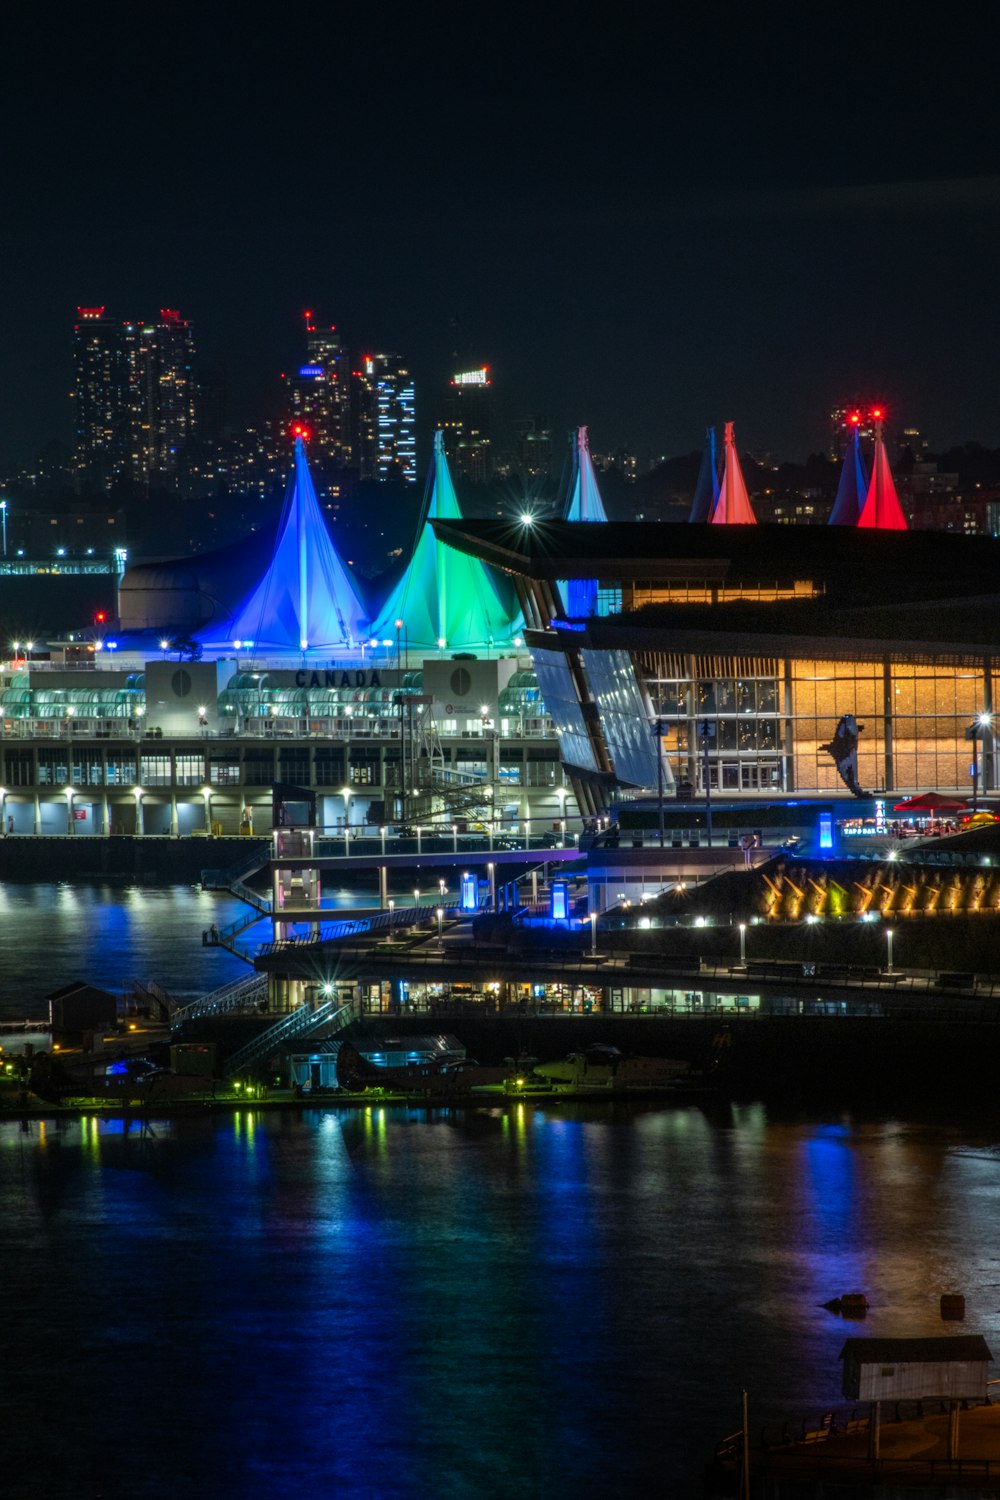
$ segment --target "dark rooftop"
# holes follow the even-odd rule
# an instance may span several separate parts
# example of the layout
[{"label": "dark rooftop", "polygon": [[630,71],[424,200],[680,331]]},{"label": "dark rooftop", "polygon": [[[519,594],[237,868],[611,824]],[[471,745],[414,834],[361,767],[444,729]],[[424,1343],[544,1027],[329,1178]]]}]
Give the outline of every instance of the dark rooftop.
[{"label": "dark rooftop", "polygon": [[432,524],[441,540],[498,568],[532,578],[599,577],[606,581],[702,577],[732,584],[814,582],[842,601],[853,600],[859,605],[880,601],[891,590],[895,599],[918,601],[1000,593],[1000,539],[929,531],[885,532],[844,527],[728,526],[658,523],[577,523],[542,521],[530,527],[503,520],[435,520]]},{"label": "dark rooftop", "polygon": [[984,1337],[980,1335],[963,1335],[908,1338],[850,1338],[845,1343],[839,1358],[851,1355],[859,1362],[916,1363],[951,1361],[991,1361],[993,1357]]}]

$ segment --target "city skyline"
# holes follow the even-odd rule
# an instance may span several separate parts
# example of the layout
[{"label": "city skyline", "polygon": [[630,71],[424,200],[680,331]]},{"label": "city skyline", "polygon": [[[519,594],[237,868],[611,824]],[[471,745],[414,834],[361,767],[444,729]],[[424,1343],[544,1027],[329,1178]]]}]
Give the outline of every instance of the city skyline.
[{"label": "city skyline", "polygon": [[[626,12],[597,30],[513,7],[491,22],[490,45],[482,48],[447,5],[382,26],[362,13],[303,6],[285,45],[250,27],[234,35],[224,16],[157,6],[65,17],[41,50],[27,15],[5,16],[7,108],[17,133],[0,178],[7,302],[1,365],[0,456],[24,462],[64,423],[67,315],[78,304],[181,308],[195,325],[205,365],[229,372],[233,410],[249,420],[262,409],[302,307],[323,306],[382,348],[403,350],[425,389],[449,369],[489,361],[525,413],[540,412],[555,430],[589,422],[597,445],[622,444],[646,453],[691,451],[709,420],[735,420],[749,447],[802,455],[825,445],[825,414],[838,393],[866,389],[927,430],[932,444],[1000,438],[988,332],[994,320],[993,244],[998,211],[987,55],[959,26],[937,39],[929,71],[926,35],[888,11],[828,19],[716,5],[695,17]],[[323,100],[336,90],[336,121]]]}]

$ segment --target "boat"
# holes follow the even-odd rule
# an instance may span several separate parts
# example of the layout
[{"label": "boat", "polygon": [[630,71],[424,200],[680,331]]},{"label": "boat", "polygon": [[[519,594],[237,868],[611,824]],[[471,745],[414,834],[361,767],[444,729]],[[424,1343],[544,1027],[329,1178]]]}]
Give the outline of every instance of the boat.
[{"label": "boat", "polygon": [[670,1088],[690,1074],[690,1063],[684,1060],[628,1055],[612,1045],[595,1043],[580,1051],[572,1052],[563,1060],[534,1066],[534,1075],[546,1081],[558,1090],[578,1092],[597,1091],[644,1090]]}]

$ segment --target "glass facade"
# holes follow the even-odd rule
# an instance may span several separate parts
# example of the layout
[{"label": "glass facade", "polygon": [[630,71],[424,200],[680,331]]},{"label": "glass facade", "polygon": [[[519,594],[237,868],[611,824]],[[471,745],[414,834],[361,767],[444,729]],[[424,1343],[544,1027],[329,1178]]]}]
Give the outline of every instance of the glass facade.
[{"label": "glass facade", "polygon": [[[655,739],[651,733],[650,718],[636,679],[636,671],[628,651],[584,651],[583,660],[590,686],[597,703],[603,733],[617,774],[621,780],[640,787],[656,785],[658,775]],[[670,780],[669,760],[665,766],[667,784]]]},{"label": "glass facade", "polygon": [[[662,721],[664,750],[676,780],[703,792],[707,775],[711,789],[725,792],[846,793],[828,750],[841,717],[853,714],[859,726],[858,775],[864,789],[903,793],[935,789],[970,792],[972,752],[966,731],[981,713],[993,713],[1000,686],[987,661],[933,663],[880,659],[754,658],[647,653],[637,656],[654,715]],[[637,765],[609,732],[601,692],[614,705],[614,683],[607,685],[617,652],[584,652],[589,684],[601,708],[601,721],[618,777],[633,782]],[[992,734],[988,731],[979,741],[978,774],[983,791],[998,786]]]},{"label": "glass facade", "polygon": [[562,652],[536,648],[531,654],[544,701],[556,729],[563,759],[571,765],[587,770],[596,771],[598,767],[571,672],[566,657]]}]

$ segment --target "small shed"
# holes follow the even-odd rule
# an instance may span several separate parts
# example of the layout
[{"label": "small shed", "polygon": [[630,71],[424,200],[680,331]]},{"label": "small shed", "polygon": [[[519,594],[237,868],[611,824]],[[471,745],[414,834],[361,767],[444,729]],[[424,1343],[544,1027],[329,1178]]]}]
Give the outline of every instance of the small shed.
[{"label": "small shed", "polygon": [[47,995],[53,1037],[57,1039],[80,1039],[86,1031],[94,1031],[114,1028],[117,1018],[118,1001],[114,995],[96,986],[78,980]]},{"label": "small shed", "polygon": [[959,1399],[985,1399],[987,1392],[988,1368],[992,1355],[982,1334],[917,1338],[851,1338],[846,1341],[840,1356],[844,1363],[842,1392],[846,1398],[863,1401],[932,1398]]}]

